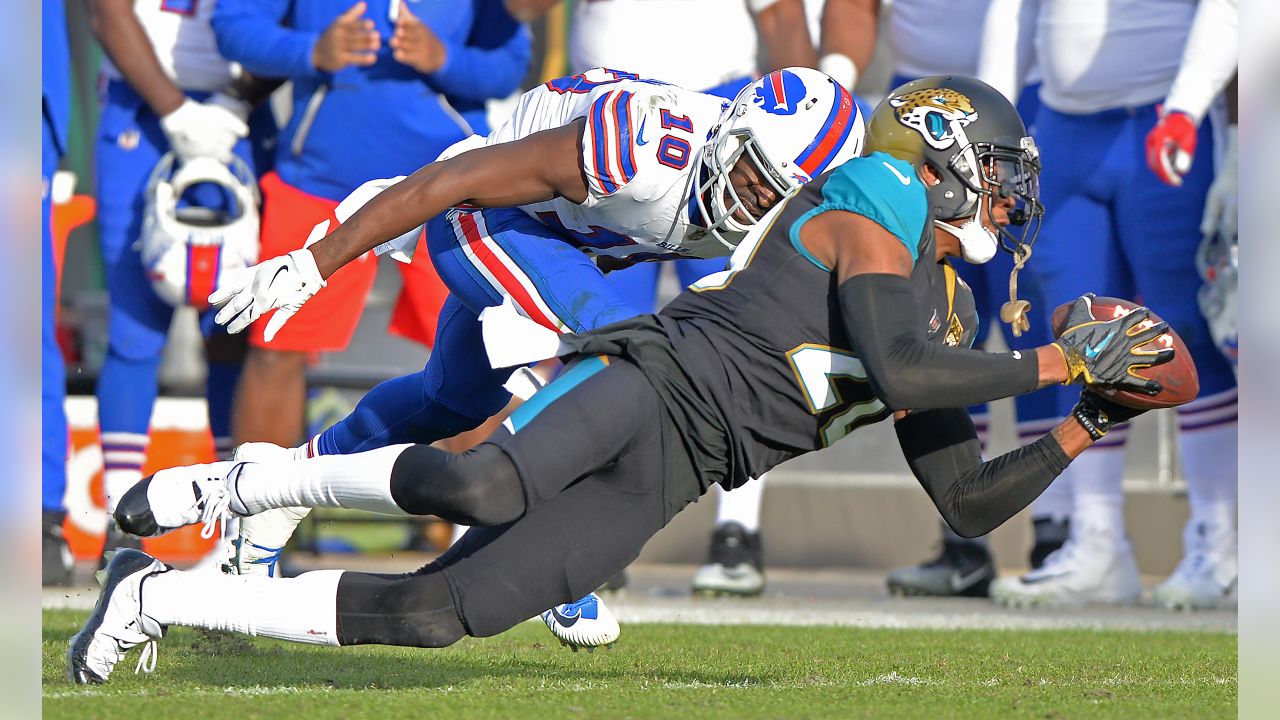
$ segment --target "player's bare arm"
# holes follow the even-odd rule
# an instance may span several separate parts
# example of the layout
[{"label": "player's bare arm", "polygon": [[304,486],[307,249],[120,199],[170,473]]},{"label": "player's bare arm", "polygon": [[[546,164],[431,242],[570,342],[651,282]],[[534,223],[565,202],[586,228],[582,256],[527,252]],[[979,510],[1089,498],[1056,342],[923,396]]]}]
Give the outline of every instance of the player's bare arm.
[{"label": "player's bare arm", "polygon": [[160,125],[169,142],[170,150],[182,161],[207,156],[229,163],[235,143],[248,134],[247,119],[251,105],[229,90],[215,93],[202,103],[192,99],[167,75],[129,0],[93,0],[90,4],[92,29],[123,78],[160,118]]},{"label": "player's bare arm", "polygon": [[156,114],[163,117],[180,107],[185,99],[183,91],[166,75],[141,24],[134,13],[132,0],[92,0],[89,4],[93,31],[109,58],[132,88],[142,97]]},{"label": "player's bare arm", "polygon": [[363,207],[335,231],[310,247],[321,277],[328,278],[339,268],[385,241],[409,231],[451,207],[464,204],[480,207],[511,207],[563,197],[577,203],[584,202],[587,196],[586,180],[581,165],[581,141],[586,121],[579,119],[565,126],[539,132],[513,142],[474,149],[447,160],[426,165],[405,180],[387,189]]},{"label": "player's bare arm", "polygon": [[[265,313],[276,310],[263,334],[269,342],[293,314],[325,285],[325,280],[343,266],[387,240],[406,234],[449,208],[465,204],[481,207],[511,207],[563,197],[577,203],[585,202],[587,191],[580,144],[586,121],[580,119],[561,127],[542,131],[513,142],[474,149],[448,159],[425,166],[406,179],[382,191],[336,229],[309,246],[245,269],[237,278],[222,284],[209,301],[220,310],[214,319],[233,333],[242,331]],[[312,235],[328,230],[328,222],[320,224]]]},{"label": "player's bare arm", "polygon": [[817,67],[817,56],[807,28],[803,0],[779,0],[755,14],[754,18],[761,43],[765,51],[768,70],[794,66],[805,67]]},{"label": "player's bare arm", "polygon": [[870,65],[876,44],[879,19],[880,0],[827,0],[823,7],[821,24],[819,69],[835,78],[852,91],[860,74]]}]

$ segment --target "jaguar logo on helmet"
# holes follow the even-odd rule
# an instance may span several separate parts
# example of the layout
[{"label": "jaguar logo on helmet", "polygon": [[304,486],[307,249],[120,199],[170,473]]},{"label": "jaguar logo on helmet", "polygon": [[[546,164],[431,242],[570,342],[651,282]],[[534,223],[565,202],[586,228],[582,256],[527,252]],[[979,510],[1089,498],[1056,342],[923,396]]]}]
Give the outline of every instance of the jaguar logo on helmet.
[{"label": "jaguar logo on helmet", "polygon": [[970,99],[960,92],[946,88],[927,88],[889,98],[888,102],[894,109],[898,122],[919,132],[933,149],[941,150],[950,147],[959,140],[961,145],[967,144],[963,128],[978,119],[978,114]]},{"label": "jaguar logo on helmet", "polygon": [[756,88],[753,100],[756,105],[770,114],[795,115],[800,103],[806,97],[806,88],[802,79],[796,74],[785,69],[769,73]]}]

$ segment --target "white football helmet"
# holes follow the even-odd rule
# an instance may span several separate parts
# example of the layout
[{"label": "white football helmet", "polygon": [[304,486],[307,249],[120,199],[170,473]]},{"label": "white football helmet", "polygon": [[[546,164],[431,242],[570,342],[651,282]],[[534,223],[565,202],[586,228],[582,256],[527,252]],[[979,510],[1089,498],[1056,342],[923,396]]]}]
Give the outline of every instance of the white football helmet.
[{"label": "white football helmet", "polygon": [[[229,274],[257,263],[259,252],[259,196],[254,176],[242,159],[234,156],[229,165],[210,157],[196,157],[175,168],[175,156],[169,152],[158,162],[149,179],[147,191],[147,205],[138,246],[146,272],[158,296],[174,306],[190,305],[203,310],[208,306],[207,298]],[[178,203],[188,189],[202,182],[218,186],[225,196],[225,210]]]},{"label": "white football helmet", "polygon": [[[732,250],[761,218],[750,215],[730,183],[729,172],[744,153],[783,200],[795,194],[802,184],[860,154],[865,133],[864,120],[850,92],[823,72],[794,66],[772,72],[743,89],[723,114],[699,153],[692,177],[698,186],[695,198],[703,217],[710,223],[709,233]],[[739,210],[751,220],[744,222],[733,214]]]}]

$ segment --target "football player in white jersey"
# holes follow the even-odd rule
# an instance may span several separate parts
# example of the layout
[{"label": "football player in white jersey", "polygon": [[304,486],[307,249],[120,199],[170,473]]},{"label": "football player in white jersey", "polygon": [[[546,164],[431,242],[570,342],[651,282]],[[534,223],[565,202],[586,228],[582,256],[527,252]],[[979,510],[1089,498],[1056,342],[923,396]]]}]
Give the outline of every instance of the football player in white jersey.
[{"label": "football player in white jersey", "polygon": [[[771,73],[744,89],[733,102],[604,68],[552,81],[523,95],[508,121],[486,138],[471,137],[407,179],[371,181],[338,206],[333,219],[317,226],[310,246],[262,263],[211,300],[222,307],[218,318],[236,333],[272,309],[265,333],[268,340],[337,268],[379,245],[400,253],[398,239],[412,238],[424,221],[433,262],[452,294],[442,311],[434,351],[424,371],[385,382],[368,393],[352,414],[296,451],[299,456],[348,454],[407,441],[432,442],[477,426],[509,403],[508,372],[492,370],[484,355],[478,313],[509,299],[523,314],[556,333],[596,328],[637,314],[605,284],[603,270],[644,260],[728,255],[775,204],[797,192],[803,182],[859,154],[864,123],[850,93],[826,75],[812,69],[790,68]],[[251,569],[257,554],[279,552],[300,516],[283,509],[244,526],[237,564]],[[616,620],[603,632],[582,619],[602,608],[588,595],[589,608],[573,603],[549,610],[545,619],[560,639],[576,646],[604,644],[617,637]],[[579,617],[572,627],[559,623],[559,617]],[[122,517],[138,510],[126,502]],[[137,497],[145,508],[145,489]]]},{"label": "football player in white jersey", "polygon": [[[147,209],[155,206],[148,194],[152,171],[168,152],[181,163],[200,158],[225,163],[238,156],[252,172],[261,173],[268,158],[263,146],[275,134],[274,122],[266,106],[250,115],[250,99],[261,99],[263,89],[218,54],[210,21],[216,2],[187,0],[96,0],[90,3],[94,31],[106,52],[101,112],[96,140],[98,223],[109,300],[108,346],[97,384],[108,512],[140,477],[148,446],[148,427],[157,390],[157,372],[175,306],[158,295],[147,278],[156,274],[138,240],[144,234]],[[204,312],[201,323],[209,337],[209,423],[220,451],[230,452],[230,402],[240,370],[243,342],[215,331],[211,313]],[[184,282],[196,292],[191,304],[203,308],[225,258],[211,245],[201,264],[192,262]],[[187,198],[213,212],[235,204],[206,183],[191,189]],[[241,241],[257,256],[257,218],[240,226]],[[104,550],[130,543],[110,522]],[[256,178],[242,176],[241,180],[256,186]],[[253,125],[252,144],[245,138]]]},{"label": "football player in white jersey", "polygon": [[[1221,92],[1236,69],[1236,4],[1234,0],[1000,0],[1006,30],[1020,28],[1012,13],[1030,13],[1034,20],[1034,51],[1043,78],[1036,136],[1046,170],[1041,176],[1042,199],[1049,210],[1037,250],[1037,267],[1048,310],[1067,299],[1075,288],[1088,287],[1112,296],[1141,297],[1185,338],[1199,373],[1201,397],[1178,408],[1182,465],[1192,512],[1184,531],[1184,558],[1171,577],[1153,591],[1159,605],[1200,608],[1218,603],[1236,582],[1237,389],[1233,369],[1218,349],[1197,304],[1196,254],[1207,191],[1214,176],[1214,131],[1223,129]],[[1121,431],[1084,454],[1064,476],[1074,483],[1071,539],[1041,567],[1024,576],[998,579],[990,590],[997,601],[1010,604],[1102,602],[1131,603],[1143,589],[1124,523],[1122,481],[1125,433]],[[1008,42],[1005,56],[982,59],[1004,68],[1023,67],[1011,54],[1026,43]]]}]

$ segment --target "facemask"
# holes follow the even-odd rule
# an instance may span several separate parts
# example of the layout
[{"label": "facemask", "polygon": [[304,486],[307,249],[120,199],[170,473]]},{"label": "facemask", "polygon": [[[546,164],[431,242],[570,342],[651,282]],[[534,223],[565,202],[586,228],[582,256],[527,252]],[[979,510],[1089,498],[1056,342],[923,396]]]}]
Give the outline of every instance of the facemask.
[{"label": "facemask", "polygon": [[973,264],[982,264],[991,260],[996,254],[998,247],[998,241],[994,234],[990,231],[979,221],[976,214],[959,227],[940,221],[935,220],[935,226],[957,237],[960,243],[963,259],[967,262]]}]

